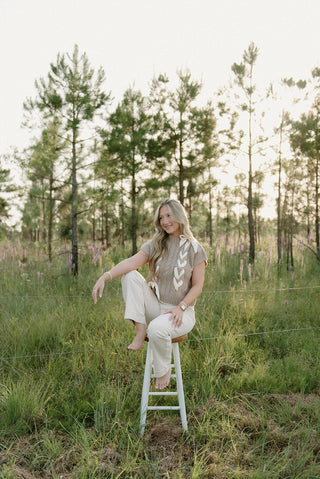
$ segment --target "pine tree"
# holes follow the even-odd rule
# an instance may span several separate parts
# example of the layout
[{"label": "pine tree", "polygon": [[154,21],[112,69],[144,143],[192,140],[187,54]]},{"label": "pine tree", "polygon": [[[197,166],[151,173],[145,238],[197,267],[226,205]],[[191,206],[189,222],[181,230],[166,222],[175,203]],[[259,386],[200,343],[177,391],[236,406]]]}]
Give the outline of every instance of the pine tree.
[{"label": "pine tree", "polygon": [[8,157],[4,156],[0,159],[0,223],[3,228],[4,220],[8,219],[10,215],[9,210],[10,205],[9,200],[8,194],[12,193],[17,191],[17,187],[12,183],[12,179],[10,176],[10,170],[6,168],[2,168],[2,163],[8,163]]},{"label": "pine tree", "polygon": [[[25,154],[19,160],[20,165],[25,172],[28,179],[32,182],[32,186],[28,194],[29,200],[25,207],[30,208],[32,201],[38,202],[41,210],[41,221],[38,221],[34,218],[37,229],[41,228],[38,233],[39,237],[47,242],[49,262],[52,262],[52,250],[53,230],[55,211],[55,205],[58,198],[57,193],[63,188],[63,182],[59,176],[59,167],[61,167],[61,155],[65,147],[65,143],[61,139],[60,125],[57,117],[52,120],[48,120],[47,126],[41,133],[40,139],[36,139]],[[31,227],[30,218],[26,210],[24,216]]]},{"label": "pine tree", "polygon": [[193,80],[189,71],[184,72],[178,71],[178,85],[174,90],[170,89],[168,78],[164,75],[154,78],[152,83],[149,97],[150,101],[150,107],[153,119],[153,135],[149,143],[148,155],[150,159],[150,167],[154,177],[159,178],[158,183],[153,182],[154,186],[161,186],[166,190],[171,192],[175,191],[182,205],[188,196],[188,208],[192,213],[192,198],[198,195],[198,185],[195,179],[216,162],[217,141],[214,135],[216,121],[212,105],[209,103],[202,108],[196,105],[202,86],[200,82]]},{"label": "pine tree", "polygon": [[232,66],[232,70],[235,76],[235,81],[244,94],[244,101],[240,106],[240,111],[248,113],[247,144],[248,168],[248,195],[247,202],[248,218],[249,242],[249,263],[253,263],[255,259],[255,234],[254,225],[253,202],[253,183],[254,179],[253,166],[253,129],[252,131],[253,116],[255,109],[255,96],[254,96],[256,88],[253,81],[253,69],[258,57],[258,49],[253,42],[249,44],[248,49],[244,51],[242,63],[234,63]]},{"label": "pine tree", "polygon": [[110,133],[108,139],[105,143],[108,152],[117,162],[118,177],[124,187],[128,184],[131,214],[130,221],[130,229],[132,244],[132,254],[137,253],[137,241],[138,219],[139,218],[138,207],[139,198],[144,188],[143,174],[147,167],[146,161],[147,141],[150,129],[150,123],[149,116],[146,109],[146,102],[140,91],[135,91],[130,88],[124,94],[123,99],[116,109],[109,117]]},{"label": "pine tree", "polygon": [[319,195],[320,173],[320,101],[316,99],[313,105],[313,110],[306,114],[301,115],[300,120],[292,122],[292,131],[290,138],[291,146],[296,153],[301,155],[305,162],[304,170],[307,176],[307,181],[313,185],[314,190],[313,199],[315,224],[316,242],[316,249],[315,253],[319,262],[320,260],[320,233],[319,228],[320,224],[319,213]]},{"label": "pine tree", "polygon": [[27,112],[39,112],[42,117],[46,118],[55,116],[59,118],[65,133],[65,138],[70,146],[70,155],[68,163],[72,193],[71,198],[72,259],[73,273],[78,274],[78,225],[79,203],[78,193],[79,187],[79,170],[83,166],[84,148],[86,137],[98,112],[105,106],[111,96],[101,90],[105,79],[104,69],[99,68],[97,72],[91,67],[86,53],[80,54],[76,44],[72,54],[58,54],[56,62],[51,64],[47,79],[42,78],[35,82],[37,96],[35,100],[29,99],[25,102],[24,107]]}]

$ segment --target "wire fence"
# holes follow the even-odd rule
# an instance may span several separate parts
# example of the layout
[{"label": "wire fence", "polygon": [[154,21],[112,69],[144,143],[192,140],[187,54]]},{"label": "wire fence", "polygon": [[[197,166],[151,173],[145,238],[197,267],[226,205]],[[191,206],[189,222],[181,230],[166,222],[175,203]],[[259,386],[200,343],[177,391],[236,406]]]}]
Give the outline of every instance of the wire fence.
[{"label": "wire fence", "polygon": [[[119,347],[113,347],[94,349],[85,349],[69,351],[62,351],[45,353],[0,357],[0,361],[8,361],[38,358],[43,358],[82,354],[90,354],[111,351],[114,353],[121,350],[127,350],[127,346],[121,346]],[[232,334],[208,337],[200,338],[186,339],[185,342],[202,342],[219,340],[224,339],[234,339],[246,337],[258,336],[276,334],[281,334],[306,331],[315,331],[320,330],[320,327],[315,326],[311,327],[294,328],[278,330],[274,330],[255,332],[246,332],[232,335]],[[301,290],[320,289],[320,285],[314,285],[312,286],[265,289],[257,289],[253,290],[249,288],[238,290],[219,290],[203,291],[202,294],[221,294],[244,293],[260,293],[271,292],[294,291]],[[79,295],[28,295],[0,296],[0,299],[28,299],[41,298],[45,299],[52,298],[86,299],[92,295],[83,293]]]},{"label": "wire fence", "polygon": [[[247,293],[245,294],[254,293],[263,293],[291,291],[305,290],[316,289],[320,289],[320,285],[310,285],[312,286],[298,287],[277,288],[267,289],[250,289],[250,288],[235,290],[237,289],[227,290],[212,290],[202,291],[201,295],[202,294],[235,294]],[[91,294],[82,293],[79,295],[8,295],[0,296],[0,299],[13,299],[36,298],[70,298],[74,299],[79,298],[85,299],[89,297],[91,298]]]},{"label": "wire fence", "polygon": [[[9,361],[25,359],[40,358],[45,358],[59,356],[63,356],[81,354],[91,354],[101,352],[107,352],[107,351],[115,353],[122,350],[127,350],[127,346],[121,346],[117,347],[114,347],[94,349],[89,349],[69,351],[51,352],[49,353],[33,354],[16,356],[0,357],[0,361]],[[308,327],[304,328],[295,328],[279,330],[274,330],[258,332],[244,333],[237,334],[231,335],[224,335],[209,337],[189,339],[186,339],[185,342],[202,342],[218,340],[223,339],[233,339],[246,337],[266,335],[275,334],[279,334],[296,332],[307,331],[313,331],[320,330],[320,327]]]}]

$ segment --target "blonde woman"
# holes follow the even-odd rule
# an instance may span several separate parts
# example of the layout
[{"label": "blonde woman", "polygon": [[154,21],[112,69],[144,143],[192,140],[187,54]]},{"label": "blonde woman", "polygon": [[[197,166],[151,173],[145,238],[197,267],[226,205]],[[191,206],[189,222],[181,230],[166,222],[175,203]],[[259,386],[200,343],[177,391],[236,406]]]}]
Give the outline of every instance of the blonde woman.
[{"label": "blonde woman", "polygon": [[[125,302],[125,319],[132,321],[136,329],[135,339],[127,348],[135,351],[141,349],[147,335],[153,352],[153,358],[156,381],[156,389],[165,389],[169,384],[171,373],[171,339],[185,334],[191,331],[195,323],[194,304],[203,287],[207,257],[203,248],[195,239],[191,231],[185,210],[179,201],[172,199],[166,199],[157,208],[154,218],[155,234],[151,240],[143,244],[140,251],[133,256],[122,261],[100,277],[94,286],[92,294],[95,304],[98,296],[102,297],[105,282],[121,276],[122,282],[123,297]],[[149,262],[149,277],[147,281],[136,270]]]}]

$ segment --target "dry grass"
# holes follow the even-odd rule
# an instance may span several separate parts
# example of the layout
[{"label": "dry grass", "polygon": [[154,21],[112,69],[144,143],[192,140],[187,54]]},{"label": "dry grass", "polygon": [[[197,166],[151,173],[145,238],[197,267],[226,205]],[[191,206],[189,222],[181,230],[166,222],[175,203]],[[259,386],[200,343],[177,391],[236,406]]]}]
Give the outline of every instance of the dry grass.
[{"label": "dry grass", "polygon": [[[2,478],[47,479],[64,479],[85,477],[110,478],[183,478],[220,479],[266,477],[320,477],[320,431],[317,427],[316,417],[320,409],[320,397],[316,394],[305,395],[299,394],[271,394],[262,396],[247,394],[228,400],[220,401],[213,397],[209,398],[206,404],[198,407],[189,417],[189,433],[183,434],[179,418],[175,416],[167,417],[157,415],[151,416],[148,431],[142,439],[133,436],[130,440],[135,440],[137,453],[135,465],[126,469],[123,453],[116,444],[99,442],[97,449],[90,449],[90,457],[84,457],[87,453],[66,433],[52,431],[50,439],[60,444],[61,452],[54,458],[43,458],[42,466],[35,461],[35,448],[39,455],[42,441],[41,434],[19,438],[0,453],[0,465],[6,465],[6,475]],[[289,464],[297,464],[302,454],[306,460],[306,475],[289,475],[285,472]],[[201,437],[202,422],[207,422],[211,415],[211,438],[206,435]],[[94,474],[86,476],[81,473],[84,460],[87,460]],[[156,473],[149,469],[153,463]]]}]

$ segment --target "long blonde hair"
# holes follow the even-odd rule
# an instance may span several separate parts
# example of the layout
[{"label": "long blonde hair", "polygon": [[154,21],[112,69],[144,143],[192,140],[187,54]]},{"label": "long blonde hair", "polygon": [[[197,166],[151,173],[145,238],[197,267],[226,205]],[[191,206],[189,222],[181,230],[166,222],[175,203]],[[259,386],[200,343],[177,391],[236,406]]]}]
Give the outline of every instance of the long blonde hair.
[{"label": "long blonde hair", "polygon": [[186,212],[182,204],[177,200],[168,198],[162,201],[155,211],[154,220],[155,233],[152,239],[152,241],[154,248],[154,253],[149,262],[149,279],[153,280],[155,276],[156,263],[165,249],[167,244],[167,240],[169,236],[160,225],[160,209],[164,206],[168,206],[173,218],[180,226],[180,234],[189,240],[194,240],[189,223]]}]

